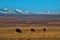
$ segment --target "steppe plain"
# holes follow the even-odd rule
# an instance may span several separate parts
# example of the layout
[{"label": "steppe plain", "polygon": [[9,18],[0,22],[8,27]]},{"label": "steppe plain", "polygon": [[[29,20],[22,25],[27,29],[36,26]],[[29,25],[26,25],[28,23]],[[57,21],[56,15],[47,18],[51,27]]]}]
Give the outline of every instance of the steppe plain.
[{"label": "steppe plain", "polygon": [[[53,18],[47,17],[10,17],[4,16],[0,16],[0,40],[60,40],[60,18],[56,18],[52,17]],[[15,29],[21,29],[22,33],[17,33]],[[43,28],[46,28],[46,31],[44,33]],[[32,32],[31,29],[34,29],[35,31],[36,32]]]}]

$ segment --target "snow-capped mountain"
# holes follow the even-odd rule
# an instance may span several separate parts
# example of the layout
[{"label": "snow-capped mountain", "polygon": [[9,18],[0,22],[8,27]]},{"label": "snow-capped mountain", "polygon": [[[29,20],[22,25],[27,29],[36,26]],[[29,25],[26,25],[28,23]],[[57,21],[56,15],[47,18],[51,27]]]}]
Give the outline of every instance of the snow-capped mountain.
[{"label": "snow-capped mountain", "polygon": [[14,16],[12,15],[17,16],[28,15],[29,13],[30,12],[26,11],[25,12],[19,9],[13,10],[6,8],[2,9],[0,9],[0,17],[1,15],[5,15],[10,16],[8,15],[12,16],[10,15]]},{"label": "snow-capped mountain", "polygon": [[4,11],[8,11],[10,9],[6,8],[4,8],[0,10]]},{"label": "snow-capped mountain", "polygon": [[25,12],[21,11],[23,10],[17,9],[14,11],[22,14]]},{"label": "snow-capped mountain", "polygon": [[30,15],[30,12],[26,10],[27,11],[23,11],[19,9],[16,9],[15,12],[16,12],[23,15]]},{"label": "snow-capped mountain", "polygon": [[58,12],[54,12],[56,13],[52,12],[48,11],[49,12],[35,12],[23,11],[19,9],[13,10],[6,8],[2,9],[0,9],[0,16],[38,16],[47,17],[51,16],[50,17],[54,16],[55,17],[60,17],[60,13]]},{"label": "snow-capped mountain", "polygon": [[30,15],[30,12],[26,10],[24,13],[26,15]]},{"label": "snow-capped mountain", "polygon": [[0,9],[0,16],[10,16],[17,15],[16,12],[15,12],[12,10],[5,8],[4,9]]}]

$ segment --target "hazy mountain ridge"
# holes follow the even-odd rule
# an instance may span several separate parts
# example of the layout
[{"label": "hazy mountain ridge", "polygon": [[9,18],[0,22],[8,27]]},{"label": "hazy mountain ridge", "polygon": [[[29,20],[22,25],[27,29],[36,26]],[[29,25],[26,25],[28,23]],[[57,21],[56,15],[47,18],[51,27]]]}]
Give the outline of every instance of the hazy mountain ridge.
[{"label": "hazy mountain ridge", "polygon": [[47,12],[35,12],[23,11],[19,9],[14,10],[10,10],[6,8],[4,9],[0,9],[0,16],[34,16],[47,17],[60,17],[60,13],[50,13],[49,11]]}]

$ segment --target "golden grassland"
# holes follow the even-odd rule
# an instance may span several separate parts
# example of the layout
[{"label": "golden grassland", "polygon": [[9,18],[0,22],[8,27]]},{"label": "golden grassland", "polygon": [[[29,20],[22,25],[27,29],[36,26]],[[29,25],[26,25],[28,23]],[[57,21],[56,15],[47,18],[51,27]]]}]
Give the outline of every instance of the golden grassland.
[{"label": "golden grassland", "polygon": [[[17,28],[0,28],[0,39],[7,40],[58,40],[56,39],[60,40],[60,27],[19,27],[20,30],[21,28],[22,33],[17,33],[15,29]],[[31,28],[35,29],[35,32],[33,32],[32,33]],[[43,28],[46,28],[46,32],[43,31]]]},{"label": "golden grassland", "polygon": [[[34,17],[0,17],[0,40],[60,40],[60,18],[48,18]],[[21,29],[22,33],[17,33],[16,31],[17,27],[19,29]],[[46,28],[46,32],[43,31],[43,28]],[[36,31],[34,32],[31,31],[32,28]]]}]

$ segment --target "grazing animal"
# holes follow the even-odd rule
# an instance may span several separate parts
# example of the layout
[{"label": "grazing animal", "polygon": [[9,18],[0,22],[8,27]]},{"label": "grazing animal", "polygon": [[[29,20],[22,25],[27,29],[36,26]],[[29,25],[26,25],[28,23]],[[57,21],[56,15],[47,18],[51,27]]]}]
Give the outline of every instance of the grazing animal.
[{"label": "grazing animal", "polygon": [[35,30],[33,29],[30,30],[33,32],[35,32]]},{"label": "grazing animal", "polygon": [[43,32],[46,32],[46,28],[43,28]]},{"label": "grazing animal", "polygon": [[19,29],[15,29],[17,33],[21,33],[23,32]]}]

